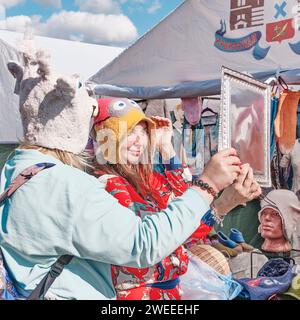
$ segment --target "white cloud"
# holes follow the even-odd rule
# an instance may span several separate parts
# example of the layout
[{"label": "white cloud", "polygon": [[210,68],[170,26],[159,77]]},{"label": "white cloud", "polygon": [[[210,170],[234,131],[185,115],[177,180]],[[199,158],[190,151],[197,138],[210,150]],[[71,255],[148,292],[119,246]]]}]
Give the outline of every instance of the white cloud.
[{"label": "white cloud", "polygon": [[9,17],[5,20],[0,21],[0,29],[4,29],[16,31],[20,32],[24,32],[28,27],[32,27],[33,25],[33,21],[30,17],[21,15],[22,16],[17,16]]},{"label": "white cloud", "polygon": [[119,4],[117,1],[113,0],[75,0],[75,3],[79,8],[82,11],[93,13],[99,13],[112,14],[110,13],[116,14],[121,13],[121,9]]},{"label": "white cloud", "polygon": [[116,44],[121,44],[128,43],[137,38],[137,30],[129,18],[123,15],[112,15],[94,14],[83,12],[68,12],[64,11],[60,13],[52,15],[46,24],[47,34],[53,36],[58,36],[65,38],[72,36],[80,37],[83,41],[95,43]]},{"label": "white cloud", "polygon": [[15,6],[18,4],[22,3],[25,0],[0,0],[0,5],[1,5],[7,8]]},{"label": "white cloud", "polygon": [[41,22],[41,17],[37,16],[32,17],[24,16],[20,16],[8,17],[6,20],[0,21],[0,29],[5,29],[22,32],[23,32],[31,28],[34,34],[47,36],[64,39],[76,40],[93,43],[102,44],[122,46],[126,46],[138,37],[138,33],[136,28],[127,16],[121,15],[113,15],[95,14],[84,12],[62,11],[59,13],[54,14],[45,22]]},{"label": "white cloud", "polygon": [[148,13],[152,14],[154,13],[161,8],[161,5],[160,0],[155,0],[148,9],[147,8]]},{"label": "white cloud", "polygon": [[48,7],[61,8],[62,7],[61,0],[34,0],[35,3],[42,5],[46,7]]}]

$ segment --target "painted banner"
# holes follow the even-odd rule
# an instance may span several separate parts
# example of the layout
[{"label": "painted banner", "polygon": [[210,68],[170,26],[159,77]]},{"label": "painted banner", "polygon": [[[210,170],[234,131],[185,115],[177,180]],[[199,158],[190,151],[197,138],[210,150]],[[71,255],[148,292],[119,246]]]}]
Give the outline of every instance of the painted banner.
[{"label": "painted banner", "polygon": [[[255,59],[260,60],[264,59],[275,44],[283,45],[287,43],[292,51],[299,56],[300,52],[299,30],[300,17],[300,0],[288,0],[284,1],[278,0],[227,0],[230,4],[229,10],[224,12],[220,18],[220,26],[215,33],[215,41],[214,46],[221,51],[230,53],[251,50]],[[249,30],[248,34],[241,36],[238,35],[245,32]]]}]

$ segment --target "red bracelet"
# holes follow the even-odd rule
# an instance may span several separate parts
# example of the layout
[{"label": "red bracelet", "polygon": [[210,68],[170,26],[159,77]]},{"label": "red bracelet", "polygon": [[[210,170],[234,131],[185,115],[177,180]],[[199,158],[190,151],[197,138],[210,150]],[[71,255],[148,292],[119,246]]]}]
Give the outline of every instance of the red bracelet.
[{"label": "red bracelet", "polygon": [[218,195],[218,191],[217,193],[209,184],[204,182],[204,181],[200,179],[198,180],[194,180],[192,184],[201,188],[201,189],[206,191],[213,196],[214,199],[217,199]]}]

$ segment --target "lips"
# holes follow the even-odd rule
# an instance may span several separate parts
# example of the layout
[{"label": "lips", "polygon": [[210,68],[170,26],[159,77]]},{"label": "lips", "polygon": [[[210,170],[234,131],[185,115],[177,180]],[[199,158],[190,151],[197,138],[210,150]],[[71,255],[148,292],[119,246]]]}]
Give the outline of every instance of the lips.
[{"label": "lips", "polygon": [[261,230],[268,231],[272,231],[274,229],[273,226],[267,225],[265,225],[261,227],[263,229]]},{"label": "lips", "polygon": [[130,153],[135,156],[139,156],[141,153],[142,152],[138,151],[130,150]]}]

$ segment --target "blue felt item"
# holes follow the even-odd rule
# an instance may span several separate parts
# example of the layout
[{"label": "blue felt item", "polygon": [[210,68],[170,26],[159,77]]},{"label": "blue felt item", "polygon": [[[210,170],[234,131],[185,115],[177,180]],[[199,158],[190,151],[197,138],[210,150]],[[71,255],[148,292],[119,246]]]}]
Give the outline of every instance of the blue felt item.
[{"label": "blue felt item", "polygon": [[221,231],[218,231],[217,235],[218,237],[218,241],[225,246],[230,248],[234,248],[238,245],[237,244],[236,242],[232,240],[226,235]]},{"label": "blue felt item", "polygon": [[292,282],[293,276],[294,278],[294,273],[290,265],[287,270],[283,275],[272,277],[261,276],[256,278],[246,278],[238,279],[237,282],[243,286],[243,289],[238,296],[244,299],[255,300],[266,300],[270,297],[275,294],[280,294],[286,292],[290,286]]},{"label": "blue felt item", "polygon": [[233,241],[237,243],[245,243],[245,241],[243,235],[238,229],[233,228],[232,227],[229,235],[229,238]]}]

